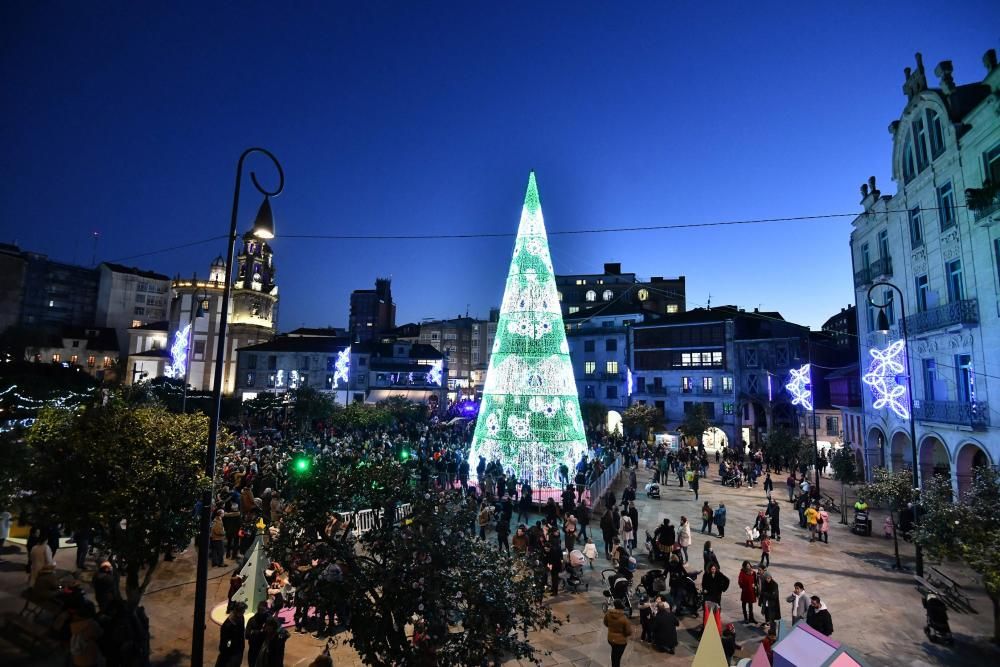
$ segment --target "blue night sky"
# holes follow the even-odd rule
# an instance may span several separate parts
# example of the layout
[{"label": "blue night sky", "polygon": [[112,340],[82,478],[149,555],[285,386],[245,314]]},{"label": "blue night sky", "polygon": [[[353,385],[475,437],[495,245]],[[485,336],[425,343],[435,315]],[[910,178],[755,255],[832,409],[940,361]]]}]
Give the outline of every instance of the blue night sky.
[{"label": "blue night sky", "polygon": [[[379,234],[512,232],[516,229],[528,169],[536,168],[548,229],[557,230],[691,223],[859,211],[859,185],[871,174],[891,193],[889,123],[903,110],[903,70],[921,50],[933,86],[936,62],[953,59],[958,84],[982,79],[981,54],[997,44],[1000,4],[985,1],[954,4],[874,3],[756,3],[651,3],[645,7],[594,2],[85,3],[7,2],[0,7],[0,75],[5,91],[0,107],[2,158],[0,239],[68,262],[91,263],[93,230],[101,232],[97,259],[113,260],[226,233],[235,161],[245,146],[262,145],[276,153],[286,170],[286,192],[274,202],[279,237],[274,242],[281,298],[281,328],[346,324],[350,290],[371,287],[376,275],[392,275],[399,322],[469,313],[481,315],[500,301],[513,238],[434,241],[323,241],[281,238],[282,234]],[[553,237],[550,244],[557,273],[599,272],[606,260],[642,275],[687,275],[688,306],[729,303],[780,311],[789,319],[815,327],[853,300],[847,218],[826,221]],[[125,262],[161,272],[205,275],[211,259],[225,250],[222,240]],[[260,200],[247,180],[240,227],[247,228]],[[260,161],[261,179],[273,182],[267,162]]]}]

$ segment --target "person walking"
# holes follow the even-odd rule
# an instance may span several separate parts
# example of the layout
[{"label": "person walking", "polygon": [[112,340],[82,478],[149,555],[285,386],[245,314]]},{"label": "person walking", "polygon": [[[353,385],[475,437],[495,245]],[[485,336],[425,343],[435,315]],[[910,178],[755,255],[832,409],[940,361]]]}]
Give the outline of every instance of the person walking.
[{"label": "person walking", "polygon": [[806,619],[807,624],[815,630],[827,636],[831,635],[833,632],[832,618],[826,606],[818,596],[813,595],[810,599],[810,605],[807,612]]},{"label": "person walking", "polygon": [[688,552],[688,548],[691,544],[692,540],[691,535],[690,524],[686,516],[682,516],[680,520],[680,524],[677,530],[677,542],[680,547],[680,551],[683,555],[683,562],[687,563],[689,559]]},{"label": "person walking", "polygon": [[756,623],[754,616],[754,606],[757,601],[757,575],[749,561],[743,561],[742,567],[738,577],[738,585],[741,591],[741,605],[745,623]]},{"label": "person walking", "polygon": [[761,535],[761,556],[759,564],[759,568],[769,567],[770,563],[770,555],[772,547],[771,538],[767,535]]},{"label": "person walking", "polygon": [[706,602],[714,602],[721,610],[721,601],[722,595],[729,587],[729,579],[721,573],[717,564],[712,563],[703,575],[701,585],[704,598]]},{"label": "person walking", "polygon": [[223,567],[225,556],[225,544],[226,534],[223,521],[224,511],[220,509],[216,511],[215,516],[211,525],[209,554],[211,558],[211,563],[213,567]]},{"label": "person walking", "polygon": [[701,509],[702,520],[703,522],[701,530],[702,534],[708,533],[710,536],[712,533],[712,525],[714,516],[714,512],[707,501],[705,501]]},{"label": "person walking", "polygon": [[502,550],[508,554],[510,551],[508,540],[510,528],[509,522],[510,518],[506,513],[502,513],[497,516],[496,531],[497,535],[498,549]]},{"label": "person walking", "polygon": [[245,631],[244,616],[246,605],[238,601],[233,604],[230,612],[220,629],[219,650],[216,662],[216,667],[238,667],[242,664],[244,652],[244,635]]},{"label": "person walking", "polygon": [[720,566],[717,556],[714,552],[710,541],[705,541],[703,548],[703,568],[706,572],[712,564],[719,568]]},{"label": "person walking", "polygon": [[793,586],[793,593],[786,598],[787,602],[791,603],[791,614],[793,626],[806,618],[809,607],[809,598],[804,589],[804,585],[800,582],[796,582]]},{"label": "person walking", "polygon": [[818,513],[818,539],[828,545],[828,536],[830,523],[829,520],[829,513],[825,510],[824,506],[820,505]]},{"label": "person walking", "polygon": [[699,476],[697,472],[693,472],[689,482],[690,489],[694,492],[694,495],[696,502],[699,498]]},{"label": "person walking", "polygon": [[765,478],[763,485],[763,489],[767,498],[770,499],[774,488],[774,485],[769,472],[765,475]]},{"label": "person walking", "polygon": [[576,509],[576,515],[580,539],[586,539],[590,537],[588,534],[587,529],[591,520],[591,510],[588,501],[585,499],[580,502]]},{"label": "person walking", "polygon": [[791,471],[788,476],[786,480],[789,502],[793,502],[794,498],[794,493],[796,486],[794,471]]},{"label": "person walking", "polygon": [[630,519],[632,524],[633,534],[632,540],[630,548],[634,550],[637,545],[637,537],[639,528],[638,523],[638,510],[633,502],[629,502],[628,509],[626,510],[626,514]]},{"label": "person walking", "polygon": [[606,558],[610,558],[611,554],[612,543],[615,536],[614,522],[611,508],[606,510],[600,521],[600,527],[602,532],[605,554]]},{"label": "person walking", "polygon": [[810,504],[805,510],[804,514],[809,533],[809,543],[813,543],[816,539],[818,522],[819,518],[819,511]]},{"label": "person walking", "polygon": [[780,541],[780,504],[773,498],[769,501],[766,513],[769,519],[771,538]]},{"label": "person walking", "polygon": [[720,539],[724,537],[726,521],[726,508],[724,503],[719,503],[718,507],[715,511],[713,521],[718,530]]},{"label": "person walking", "polygon": [[631,634],[631,625],[624,612],[624,603],[620,600],[614,600],[614,608],[608,610],[604,617],[604,625],[608,628],[607,639],[611,649],[611,667],[621,667],[621,659],[627,646],[628,639]]},{"label": "person walking", "polygon": [[780,597],[778,585],[769,571],[764,573],[764,580],[760,587],[759,595],[761,608],[765,623],[773,624],[774,621],[780,619]]}]

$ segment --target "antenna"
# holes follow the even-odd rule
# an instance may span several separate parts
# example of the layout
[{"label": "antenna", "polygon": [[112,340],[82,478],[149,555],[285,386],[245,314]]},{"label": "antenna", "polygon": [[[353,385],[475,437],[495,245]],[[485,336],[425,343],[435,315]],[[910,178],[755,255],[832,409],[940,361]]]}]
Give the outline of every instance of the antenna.
[{"label": "antenna", "polygon": [[92,262],[92,266],[97,266],[96,258],[99,236],[99,232],[97,231],[92,232],[93,241]]},{"label": "antenna", "polygon": [[707,308],[710,309],[711,307],[711,293],[709,293],[708,296],[707,304]]}]

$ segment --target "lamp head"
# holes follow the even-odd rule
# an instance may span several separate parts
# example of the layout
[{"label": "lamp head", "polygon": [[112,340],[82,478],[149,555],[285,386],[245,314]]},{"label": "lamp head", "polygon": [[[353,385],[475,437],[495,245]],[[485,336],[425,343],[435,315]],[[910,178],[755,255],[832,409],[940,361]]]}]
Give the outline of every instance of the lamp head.
[{"label": "lamp head", "polygon": [[890,330],[890,325],[884,308],[879,309],[876,322],[876,330],[884,334],[888,334]]},{"label": "lamp head", "polygon": [[253,225],[252,232],[255,237],[266,240],[274,238],[274,223],[272,210],[269,202],[269,198],[266,195],[259,209]]}]

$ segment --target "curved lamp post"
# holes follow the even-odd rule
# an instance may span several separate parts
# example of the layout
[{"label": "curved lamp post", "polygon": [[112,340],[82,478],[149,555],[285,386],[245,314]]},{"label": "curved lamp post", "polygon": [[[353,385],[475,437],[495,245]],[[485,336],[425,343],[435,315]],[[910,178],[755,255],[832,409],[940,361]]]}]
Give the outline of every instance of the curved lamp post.
[{"label": "curved lamp post", "polygon": [[282,167],[274,155],[266,149],[254,147],[245,150],[238,159],[228,243],[226,270],[214,369],[213,398],[209,427],[208,444],[205,468],[208,484],[202,495],[199,521],[198,552],[191,660],[192,667],[201,667],[203,663],[208,567],[209,534],[217,444],[221,409],[223,374],[227,344],[226,338],[235,244],[237,236],[237,219],[243,168],[246,158],[253,153],[261,153],[267,156],[277,169],[279,181],[275,190],[271,191],[261,186],[254,171],[250,173],[253,185],[264,197],[257,214],[252,231],[255,236],[262,239],[274,238],[274,223],[269,198],[281,194],[284,184],[284,175]]},{"label": "curved lamp post", "polygon": [[[872,285],[869,289],[867,295],[868,303],[879,310],[876,323],[876,330],[882,333],[888,334],[890,330],[890,325],[886,310],[895,300],[895,295],[890,295],[884,303],[876,303],[872,297],[873,292],[877,287],[889,288],[899,295],[899,304],[900,308],[899,317],[903,342],[907,388],[912,465],[913,486],[915,490],[919,490],[920,486],[918,467],[918,454],[915,430],[915,418],[913,406],[912,364],[910,358],[908,335],[906,324],[905,303],[904,295],[896,285],[888,282],[880,282]],[[916,543],[916,575],[923,577],[922,547]],[[914,523],[917,521],[919,503],[914,503]]]}]

